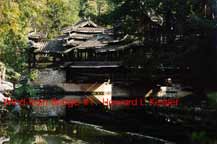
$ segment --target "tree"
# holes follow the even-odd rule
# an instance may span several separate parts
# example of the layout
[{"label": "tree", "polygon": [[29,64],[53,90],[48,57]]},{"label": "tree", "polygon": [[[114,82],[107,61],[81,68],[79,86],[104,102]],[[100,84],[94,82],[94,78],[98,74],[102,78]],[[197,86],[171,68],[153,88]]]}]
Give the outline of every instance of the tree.
[{"label": "tree", "polygon": [[62,27],[70,25],[76,22],[79,18],[78,16],[80,8],[80,0],[37,0],[39,1],[31,0],[19,0],[15,1],[10,0],[6,1],[0,1],[0,31],[1,35],[0,36],[0,60],[4,62],[8,66],[12,67],[17,71],[22,72],[26,65],[26,58],[27,60],[26,50],[28,47],[28,33],[34,30],[38,31],[42,31],[47,34],[48,34],[49,38],[55,37],[58,33],[59,34]]},{"label": "tree", "polygon": [[61,28],[63,28],[65,26],[71,25],[78,21],[79,17],[79,9],[80,5],[79,0],[48,0],[47,3],[47,8],[45,16],[46,26],[43,26],[47,28],[47,32],[49,35],[49,37],[53,37],[57,35],[61,30]]},{"label": "tree", "polygon": [[81,17],[85,18],[83,17],[94,19],[92,20],[99,22],[97,23],[103,24],[107,23],[107,18],[106,16],[112,11],[114,7],[114,3],[109,0],[81,0],[80,3],[81,7],[80,12],[80,17]]},{"label": "tree", "polygon": [[23,63],[21,62],[23,57],[23,48],[25,48],[27,43],[27,36],[26,38],[27,33],[27,29],[25,26],[27,21],[26,20],[22,15],[23,14],[18,3],[11,1],[1,1],[1,5],[0,16],[1,14],[0,22],[1,26],[0,27],[1,36],[0,37],[0,47],[1,51],[0,55],[0,59],[8,65],[13,67],[17,69],[17,70],[21,70],[22,68]]}]

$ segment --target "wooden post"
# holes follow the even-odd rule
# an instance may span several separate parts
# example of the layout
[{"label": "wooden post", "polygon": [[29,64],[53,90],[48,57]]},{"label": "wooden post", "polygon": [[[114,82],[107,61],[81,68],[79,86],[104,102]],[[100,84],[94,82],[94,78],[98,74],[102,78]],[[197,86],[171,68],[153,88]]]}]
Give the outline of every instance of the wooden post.
[{"label": "wooden post", "polygon": [[29,49],[28,51],[28,71],[30,74],[31,70],[31,53]]},{"label": "wooden post", "polygon": [[78,60],[82,59],[80,57],[80,50],[77,51],[78,56]]},{"label": "wooden post", "polygon": [[0,62],[0,84],[2,80],[5,80],[5,77],[6,69],[4,64]]},{"label": "wooden post", "polygon": [[[0,85],[2,80],[2,68],[0,64]],[[1,63],[0,63],[1,64]]]},{"label": "wooden post", "polygon": [[5,80],[6,76],[6,69],[7,68],[3,67],[2,79]]},{"label": "wooden post", "polygon": [[87,50],[85,50],[85,60],[89,61],[88,60],[88,55],[89,51]]},{"label": "wooden post", "polygon": [[35,69],[36,65],[36,54],[34,52],[33,57],[33,66]]}]

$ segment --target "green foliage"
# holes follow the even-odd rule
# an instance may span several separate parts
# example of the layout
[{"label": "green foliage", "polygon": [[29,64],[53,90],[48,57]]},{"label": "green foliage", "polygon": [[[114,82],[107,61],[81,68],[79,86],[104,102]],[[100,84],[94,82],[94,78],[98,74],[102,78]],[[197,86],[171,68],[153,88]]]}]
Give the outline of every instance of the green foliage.
[{"label": "green foliage", "polygon": [[27,40],[22,37],[21,35],[17,34],[10,30],[7,34],[7,31],[3,37],[3,40],[2,47],[0,47],[2,51],[1,57],[3,62],[7,63],[5,64],[7,65],[14,68],[16,71],[21,72],[23,69],[25,64],[26,58],[25,50],[27,46]]},{"label": "green foliage", "polygon": [[1,7],[0,12],[1,17],[0,18],[0,34],[1,32],[0,39],[0,60],[7,64],[8,65],[14,68],[18,71],[21,71],[22,69],[23,62],[25,58],[24,53],[24,49],[26,48],[27,44],[27,39],[26,34],[27,36],[27,30],[24,25],[25,21],[24,19],[21,19],[22,12],[19,8],[19,4],[15,2],[9,1],[1,1],[0,3]]},{"label": "green foliage", "polygon": [[48,0],[47,3],[47,8],[45,17],[46,19],[46,24],[48,36],[51,38],[57,35],[61,30],[64,26],[72,25],[74,23],[78,21],[79,17],[78,18],[79,13],[79,9],[80,5],[79,0]]},{"label": "green foliage", "polygon": [[210,107],[213,107],[217,108],[217,92],[212,92],[208,93],[208,97],[207,95],[208,99],[208,103]]},{"label": "green foliage", "polygon": [[7,68],[6,75],[7,73],[7,79],[10,81],[15,82],[19,81],[19,80],[21,76],[21,74],[17,72],[13,69],[11,68]]},{"label": "green foliage", "polygon": [[198,132],[193,132],[191,136],[191,139],[193,143],[198,144],[215,144],[217,142],[216,138],[211,137],[204,131],[200,131]]},{"label": "green foliage", "polygon": [[37,70],[33,70],[31,71],[29,76],[30,80],[34,80],[33,81],[37,79],[38,77],[39,71]]},{"label": "green foliage", "polygon": [[[205,2],[201,0],[197,1],[198,0],[163,0],[165,1],[159,0],[111,0],[115,5],[115,10],[111,14],[113,18],[111,21],[113,23],[118,20],[121,25],[123,30],[127,33],[138,36],[138,33],[147,22],[146,16],[151,12],[154,12],[156,16],[161,16],[163,19],[163,29],[169,33],[174,32],[184,33],[189,31],[189,29],[195,29],[195,25],[198,29],[202,28],[206,30],[215,27],[216,22],[213,17],[214,15],[216,18],[216,5],[214,0],[209,0]],[[143,33],[140,33],[140,36],[143,37]],[[175,28],[171,31],[171,27]]]},{"label": "green foliage", "polygon": [[1,32],[0,39],[0,61],[4,62],[8,66],[13,68],[14,70],[22,73],[25,69],[27,65],[27,55],[26,50],[28,47],[28,33],[33,30],[42,31],[47,34],[50,39],[58,34],[59,34],[61,28],[65,26],[70,25],[78,21],[79,17],[78,17],[80,9],[80,0],[41,0],[37,1],[33,0],[18,0],[16,1],[0,1],[0,34]]},{"label": "green foliage", "polygon": [[17,99],[31,98],[36,96],[37,92],[37,90],[33,87],[27,84],[24,84],[18,88],[15,89],[14,97]]},{"label": "green foliage", "polygon": [[80,12],[80,17],[83,17],[90,18],[95,21],[98,21],[98,23],[104,24],[106,23],[107,25],[110,17],[109,16],[109,15],[114,8],[114,3],[112,1],[108,0],[81,0],[80,3],[81,7]]}]

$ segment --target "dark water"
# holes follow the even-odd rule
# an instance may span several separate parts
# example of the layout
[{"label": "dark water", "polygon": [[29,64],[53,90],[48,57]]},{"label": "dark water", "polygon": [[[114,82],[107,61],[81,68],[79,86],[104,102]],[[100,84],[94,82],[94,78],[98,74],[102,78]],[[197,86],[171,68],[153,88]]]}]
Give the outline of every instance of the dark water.
[{"label": "dark water", "polygon": [[44,120],[25,120],[21,121],[15,120],[11,120],[7,122],[2,122],[0,125],[0,143],[3,141],[7,141],[3,144],[62,144],[121,144],[119,143],[126,144],[165,144],[165,143],[169,144],[171,142],[164,141],[164,140],[138,134],[134,133],[122,132],[122,133],[111,131],[106,130],[99,126],[83,123],[76,121],[71,121],[67,123],[63,121],[59,120],[49,119]]}]

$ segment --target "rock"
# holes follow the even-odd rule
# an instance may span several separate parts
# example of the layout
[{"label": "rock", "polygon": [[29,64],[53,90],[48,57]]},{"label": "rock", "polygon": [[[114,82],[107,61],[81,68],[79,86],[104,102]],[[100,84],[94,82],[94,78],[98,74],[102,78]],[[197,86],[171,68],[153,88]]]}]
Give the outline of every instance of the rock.
[{"label": "rock", "polygon": [[9,91],[7,90],[12,91],[14,89],[13,86],[14,85],[10,82],[4,81],[5,80],[0,80],[0,89],[1,93],[3,91]]},{"label": "rock", "polygon": [[9,142],[10,140],[10,138],[2,137],[0,137],[0,144],[4,144],[5,142]]},{"label": "rock", "polygon": [[0,94],[0,102],[4,102],[6,100],[12,100],[10,98],[6,97],[1,93]]}]

